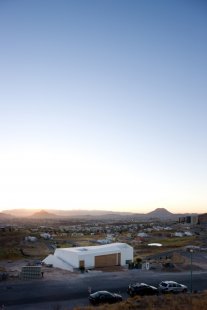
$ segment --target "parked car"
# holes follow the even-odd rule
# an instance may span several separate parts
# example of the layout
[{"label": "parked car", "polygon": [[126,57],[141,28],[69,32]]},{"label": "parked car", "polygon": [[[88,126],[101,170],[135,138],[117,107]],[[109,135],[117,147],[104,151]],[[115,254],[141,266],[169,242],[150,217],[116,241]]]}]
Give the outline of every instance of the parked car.
[{"label": "parked car", "polygon": [[96,305],[106,303],[114,303],[122,301],[122,296],[118,294],[109,292],[110,291],[98,291],[89,295],[89,300],[91,304]]},{"label": "parked car", "polygon": [[159,291],[156,287],[148,285],[149,284],[141,283],[136,283],[134,284],[129,284],[128,288],[127,289],[127,293],[131,296],[138,295],[142,296],[149,295],[158,295]]},{"label": "parked car", "polygon": [[159,291],[163,293],[179,293],[183,292],[184,293],[188,291],[187,285],[186,287],[185,285],[172,281],[162,281],[159,285]]}]

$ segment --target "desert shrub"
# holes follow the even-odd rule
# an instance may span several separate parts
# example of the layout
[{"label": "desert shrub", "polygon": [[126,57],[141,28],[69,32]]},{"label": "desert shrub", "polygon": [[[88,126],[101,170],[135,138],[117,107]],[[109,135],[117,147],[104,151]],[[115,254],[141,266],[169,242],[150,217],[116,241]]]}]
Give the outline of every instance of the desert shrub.
[{"label": "desert shrub", "polygon": [[[185,310],[207,310],[207,292],[202,293],[196,294],[190,295],[192,294],[185,294],[171,295],[171,294],[155,296],[148,296],[144,297],[136,296],[133,298],[128,298],[127,300],[120,303],[109,305],[108,304],[99,306],[98,309],[101,310],[144,310]],[[90,306],[85,307],[76,307],[75,310],[94,310],[94,307]]]}]

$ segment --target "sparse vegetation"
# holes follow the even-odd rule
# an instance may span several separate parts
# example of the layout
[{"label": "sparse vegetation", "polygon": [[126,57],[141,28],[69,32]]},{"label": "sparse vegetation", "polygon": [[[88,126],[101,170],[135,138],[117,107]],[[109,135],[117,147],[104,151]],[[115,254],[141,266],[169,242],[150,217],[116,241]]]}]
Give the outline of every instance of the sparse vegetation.
[{"label": "sparse vegetation", "polygon": [[25,229],[26,230],[16,231],[11,231],[3,232],[0,236],[0,245],[1,243],[0,252],[0,260],[5,259],[21,259],[25,257],[34,257],[34,258],[47,256],[49,252],[44,242],[41,240],[38,241],[33,243],[24,241],[25,237],[25,236],[29,235],[29,231]]},{"label": "sparse vegetation", "polygon": [[162,239],[162,243],[164,247],[180,247],[185,246],[189,244],[195,244],[196,238],[195,236],[190,236],[192,237],[172,237],[164,239]]},{"label": "sparse vegetation", "polygon": [[[191,295],[186,294],[174,295],[165,295],[155,296],[141,297],[137,296],[133,298],[130,298],[123,302],[111,305],[103,305],[98,307],[99,310],[133,310],[137,309],[142,310],[181,310],[206,310],[207,304],[207,293],[205,292],[201,294],[195,294]],[[85,307],[76,307],[75,310],[94,310],[94,307],[90,306]],[[67,310],[67,308],[62,308],[62,310]]]}]

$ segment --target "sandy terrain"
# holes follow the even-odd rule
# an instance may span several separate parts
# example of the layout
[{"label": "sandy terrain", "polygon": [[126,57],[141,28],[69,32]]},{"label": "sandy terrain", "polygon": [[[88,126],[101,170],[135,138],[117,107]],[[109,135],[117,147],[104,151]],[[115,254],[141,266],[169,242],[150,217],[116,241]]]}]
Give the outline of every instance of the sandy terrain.
[{"label": "sandy terrain", "polygon": [[[32,264],[32,261],[23,259],[21,260],[13,260],[15,261],[8,260],[0,261],[0,270],[9,274],[9,278],[14,280],[19,278],[19,275],[23,266],[28,266],[26,265]],[[61,280],[65,278],[66,279],[73,277],[72,278],[76,277],[79,273],[77,272],[71,272],[66,270],[62,270],[57,268],[51,268],[43,266],[42,265],[42,270],[44,273],[44,279],[57,279],[55,280],[61,279]]]},{"label": "sandy terrain", "polygon": [[[0,271],[5,272],[9,274],[9,280],[17,280],[19,279],[19,275],[23,266],[26,266],[30,264],[32,265],[32,259],[31,261],[27,259],[23,259],[21,260],[8,260],[0,261]],[[65,270],[60,269],[58,268],[42,266],[41,270],[44,272],[43,276],[43,280],[62,280],[70,278],[76,278],[81,273],[78,271],[72,272]],[[126,270],[126,268],[115,266],[116,267],[111,267],[99,268],[95,270],[91,271],[90,270],[87,272],[91,273],[110,272],[117,272]]]}]

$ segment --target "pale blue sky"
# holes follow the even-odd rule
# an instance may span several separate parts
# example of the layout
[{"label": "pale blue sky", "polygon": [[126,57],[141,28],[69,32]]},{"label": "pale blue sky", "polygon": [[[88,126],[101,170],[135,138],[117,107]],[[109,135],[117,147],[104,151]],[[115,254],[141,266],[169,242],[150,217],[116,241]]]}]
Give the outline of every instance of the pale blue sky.
[{"label": "pale blue sky", "polygon": [[0,1],[0,209],[17,208],[24,207],[28,208],[101,209],[140,212],[146,212],[158,207],[165,207],[172,211],[204,212],[207,208],[207,145],[206,141],[207,129],[207,17],[207,3],[203,1],[178,0],[170,1],[138,0],[134,1],[110,0],[100,1],[28,0]]}]

